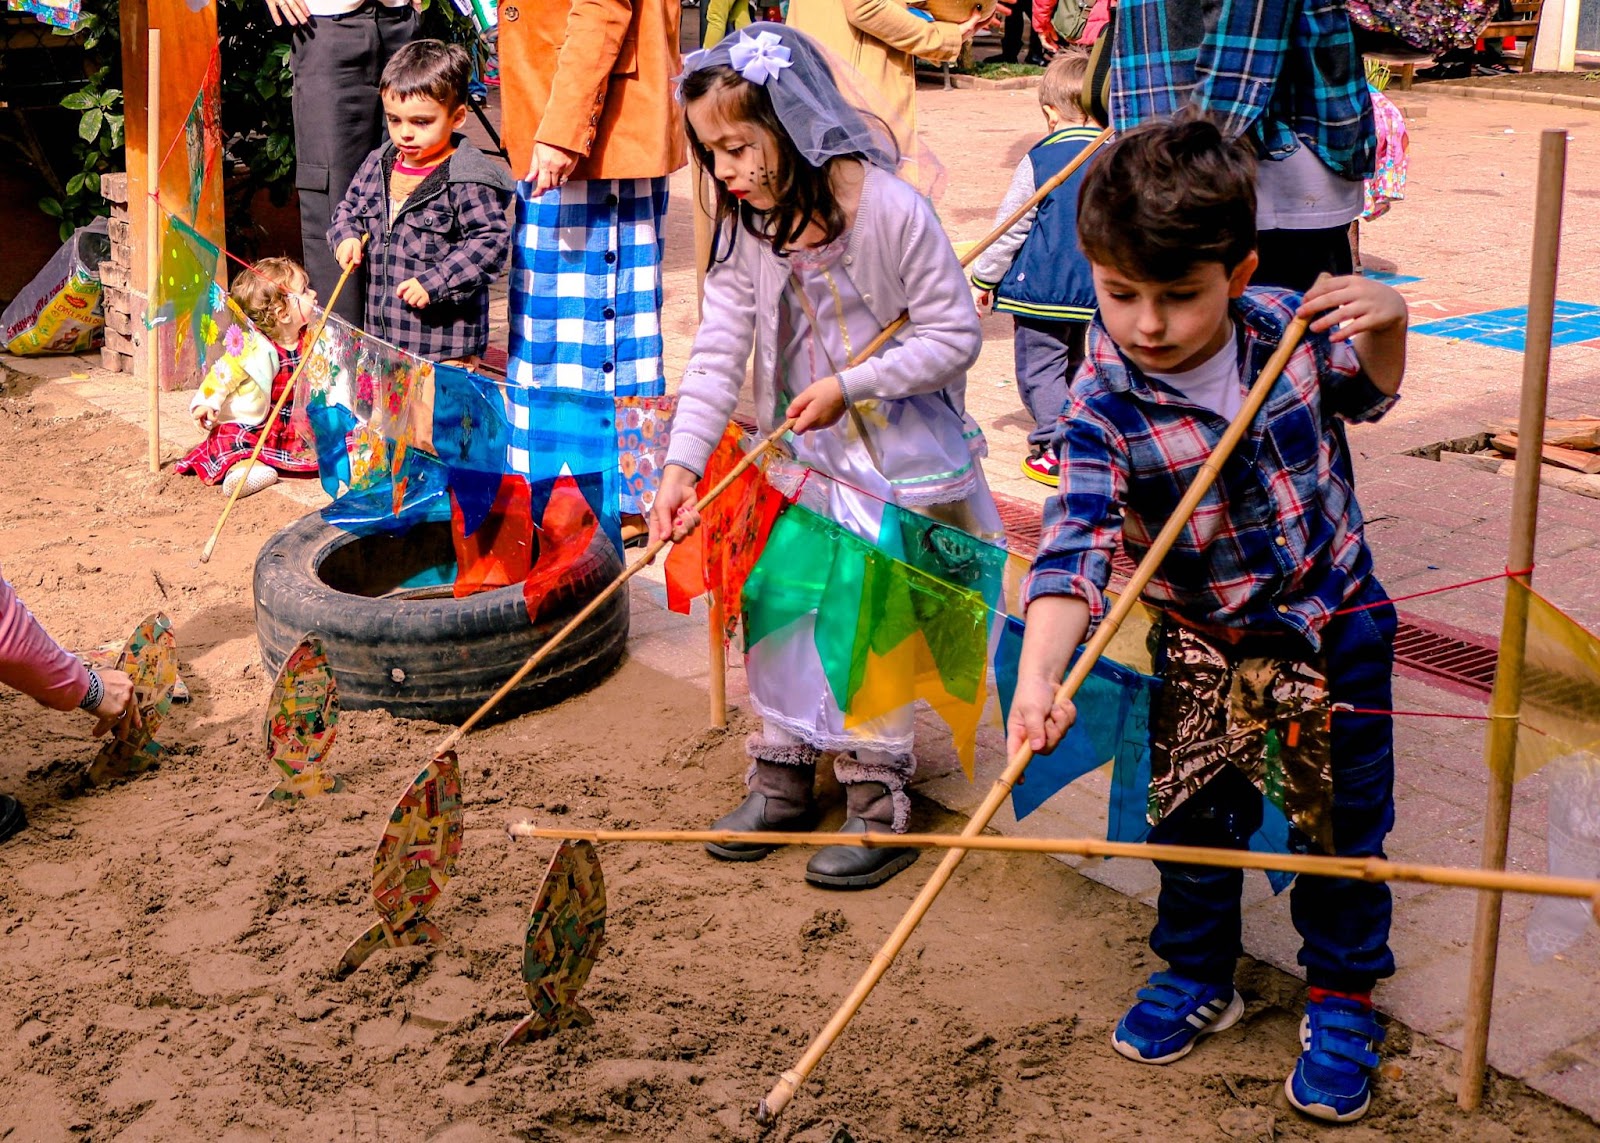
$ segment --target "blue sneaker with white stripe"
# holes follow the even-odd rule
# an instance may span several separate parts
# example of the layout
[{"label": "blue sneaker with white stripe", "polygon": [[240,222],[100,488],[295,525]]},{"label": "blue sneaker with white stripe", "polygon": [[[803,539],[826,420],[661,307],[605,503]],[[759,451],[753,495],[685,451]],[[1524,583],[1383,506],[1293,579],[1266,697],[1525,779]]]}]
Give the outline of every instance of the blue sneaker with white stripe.
[{"label": "blue sneaker with white stripe", "polygon": [[1358,1119],[1367,1112],[1371,1097],[1371,1073],[1380,1063],[1376,1050],[1385,1035],[1368,1006],[1342,997],[1333,996],[1308,1002],[1300,1033],[1302,1052],[1291,1075],[1284,1081],[1288,1102],[1305,1114],[1325,1121],[1343,1123]]},{"label": "blue sneaker with white stripe", "polygon": [[1153,974],[1146,987],[1137,992],[1138,1001],[1119,1022],[1112,1036],[1113,1048],[1122,1055],[1137,1062],[1160,1065],[1173,1062],[1188,1054],[1199,1037],[1222,1031],[1234,1025],[1243,1015],[1244,1005],[1241,997],[1231,985],[1220,986],[1195,981],[1170,972]]}]

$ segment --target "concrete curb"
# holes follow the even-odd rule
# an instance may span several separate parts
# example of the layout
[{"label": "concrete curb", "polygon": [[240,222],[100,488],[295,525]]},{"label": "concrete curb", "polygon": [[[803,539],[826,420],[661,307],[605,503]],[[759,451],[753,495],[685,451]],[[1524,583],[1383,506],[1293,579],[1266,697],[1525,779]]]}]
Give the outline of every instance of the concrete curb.
[{"label": "concrete curb", "polygon": [[[1038,88],[1041,75],[1018,76],[1001,79],[990,79],[966,74],[952,73],[949,77],[951,87],[957,89],[986,90],[1025,90]],[[939,71],[919,68],[915,74],[919,84],[938,85],[942,83],[943,77]]]},{"label": "concrete curb", "polygon": [[[1577,96],[1551,92],[1527,91],[1478,85],[1438,83],[1429,85],[1420,94],[1442,94],[1465,98],[1559,106],[1600,112],[1600,97]],[[1419,94],[1418,88],[1414,87],[1410,91],[1394,93],[1402,95]]]}]

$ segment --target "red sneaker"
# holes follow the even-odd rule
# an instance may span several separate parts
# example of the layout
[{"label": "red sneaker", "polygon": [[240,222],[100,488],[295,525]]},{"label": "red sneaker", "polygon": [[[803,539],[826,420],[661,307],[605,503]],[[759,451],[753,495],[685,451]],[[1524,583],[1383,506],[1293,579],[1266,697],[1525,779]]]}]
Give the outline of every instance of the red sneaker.
[{"label": "red sneaker", "polygon": [[1055,450],[1048,448],[1029,452],[1021,461],[1021,471],[1029,478],[1052,487],[1059,486],[1059,463]]}]

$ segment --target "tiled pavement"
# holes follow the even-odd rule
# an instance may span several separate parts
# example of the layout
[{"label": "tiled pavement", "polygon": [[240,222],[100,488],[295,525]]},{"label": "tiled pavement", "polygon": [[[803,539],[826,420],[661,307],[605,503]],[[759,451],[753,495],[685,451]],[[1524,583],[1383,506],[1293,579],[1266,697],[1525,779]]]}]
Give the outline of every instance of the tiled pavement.
[{"label": "tiled pavement", "polygon": [[[1560,297],[1573,306],[1600,307],[1600,215],[1591,204],[1600,197],[1600,115],[1564,108],[1465,100],[1413,91],[1395,96],[1410,118],[1412,168],[1407,200],[1362,232],[1362,251],[1370,268],[1391,275],[1411,300],[1416,325],[1525,306],[1539,129],[1558,126],[1572,131]],[[1486,420],[1515,418],[1521,367],[1519,352],[1466,337],[1421,336],[1412,339],[1405,399],[1383,423],[1352,432],[1361,495],[1381,577],[1395,596],[1497,573],[1503,569],[1511,508],[1509,480],[1407,455],[1414,447],[1480,432]],[[1508,897],[1490,1063],[1598,1118],[1600,1103],[1600,935],[1591,932],[1565,959],[1535,967],[1524,950],[1522,925],[1531,903]],[[1397,721],[1397,823],[1389,853],[1399,860],[1475,865],[1486,789],[1479,723],[1404,717]],[[920,95],[922,127],[951,175],[938,209],[953,240],[967,242],[985,234],[1012,167],[1040,132],[1033,91],[945,91],[926,86]],[[1401,969],[1378,990],[1380,1007],[1419,1030],[1459,1047],[1473,908],[1470,894],[1441,888],[1399,886],[1393,942]],[[1538,587],[1578,620],[1600,630],[1600,502],[1547,488],[1541,497]],[[1046,492],[1017,470],[1029,425],[1015,398],[1008,321],[989,318],[983,355],[970,377],[967,403],[990,437],[990,483],[1005,494],[1041,503]],[[652,666],[701,683],[708,676],[704,615],[687,619],[665,612],[659,572],[635,580],[632,652]],[[673,179],[663,313],[669,379],[681,372],[697,322],[687,177]],[[1002,764],[999,733],[984,726],[975,785],[961,776],[942,725],[926,718],[919,792],[954,810],[972,810]],[[1098,772],[1075,784],[1020,824],[1004,810],[994,825],[1002,834],[1102,835],[1108,782]],[[1553,351],[1550,414],[1600,413],[1600,327],[1585,325],[1582,337]],[[1246,949],[1293,973],[1295,945],[1285,897],[1272,898],[1262,877],[1247,879]],[[1403,603],[1402,610],[1486,636],[1498,633],[1501,586],[1489,584]],[[1537,775],[1518,786],[1510,850],[1513,869],[1544,869],[1544,785]],[[47,370],[65,385],[135,421],[142,419],[143,392],[81,364],[62,362]],[[1400,677],[1394,699],[1399,710],[1481,713],[1484,700]],[[1155,871],[1146,862],[1075,862],[1085,874],[1149,903],[1153,898]],[[175,429],[168,448],[188,445],[184,393],[164,400],[164,424]],[[735,661],[728,677],[730,700],[743,702],[744,675]]]}]

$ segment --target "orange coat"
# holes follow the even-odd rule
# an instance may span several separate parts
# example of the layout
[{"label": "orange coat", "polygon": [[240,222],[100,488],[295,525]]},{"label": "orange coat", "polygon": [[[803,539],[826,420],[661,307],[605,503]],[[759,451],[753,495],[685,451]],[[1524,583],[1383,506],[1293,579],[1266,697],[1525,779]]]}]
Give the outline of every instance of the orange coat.
[{"label": "orange coat", "polygon": [[670,174],[688,161],[682,114],[674,99],[674,78],[682,71],[679,50],[680,0],[502,0],[498,13],[503,136],[516,178],[527,179],[535,141],[584,155],[571,175],[573,179],[658,177]]}]

